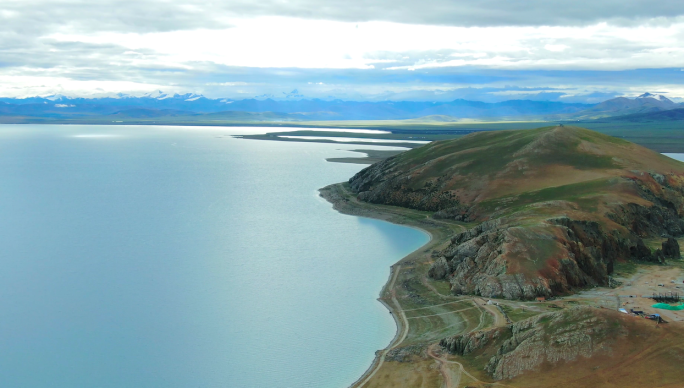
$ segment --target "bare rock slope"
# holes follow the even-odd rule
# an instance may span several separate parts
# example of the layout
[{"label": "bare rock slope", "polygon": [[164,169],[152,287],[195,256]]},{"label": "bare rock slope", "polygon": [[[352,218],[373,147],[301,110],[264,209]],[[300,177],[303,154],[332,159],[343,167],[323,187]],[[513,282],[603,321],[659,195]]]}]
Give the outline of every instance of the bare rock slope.
[{"label": "bare rock slope", "polygon": [[581,357],[589,358],[596,352],[609,352],[611,342],[626,335],[626,329],[618,325],[611,325],[613,319],[601,319],[592,308],[585,307],[567,310],[560,312],[540,315],[503,328],[460,335],[442,340],[439,344],[451,353],[463,356],[478,354],[486,355],[488,349],[491,355],[484,369],[493,377],[498,380],[513,378],[529,370],[533,370],[545,362],[553,364],[563,361],[573,361]]},{"label": "bare rock slope", "polygon": [[[440,345],[450,353],[461,356],[471,366],[481,366],[486,373],[496,380],[509,380],[524,375],[530,384],[521,386],[547,387],[558,386],[586,387],[604,386],[617,387],[650,385],[649,380],[666,386],[670,383],[680,381],[684,376],[679,364],[684,352],[679,342],[682,335],[681,327],[655,329],[652,322],[615,311],[585,307],[577,307],[553,313],[542,314],[504,327],[470,333],[447,338],[440,341]],[[540,378],[546,378],[551,381],[541,381]]]}]

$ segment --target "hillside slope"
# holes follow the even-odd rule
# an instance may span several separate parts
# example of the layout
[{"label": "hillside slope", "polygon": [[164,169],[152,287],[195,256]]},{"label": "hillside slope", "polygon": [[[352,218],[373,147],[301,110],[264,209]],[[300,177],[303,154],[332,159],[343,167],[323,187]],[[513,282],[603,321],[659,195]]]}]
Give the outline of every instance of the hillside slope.
[{"label": "hillside slope", "polygon": [[680,367],[680,361],[684,356],[684,331],[680,325],[656,325],[651,321],[610,310],[585,307],[578,307],[557,312],[544,314],[504,327],[469,333],[443,339],[439,344],[446,350],[461,357],[472,369],[483,370],[495,380],[514,380],[515,386],[534,387],[555,387],[559,386],[582,387],[628,387],[651,386],[678,386],[684,378],[684,372]]},{"label": "hillside slope", "polygon": [[673,121],[677,121],[684,120],[684,108],[679,108],[677,109],[673,109],[648,113],[633,114],[621,116],[617,116],[601,119],[602,122],[650,122]]},{"label": "hillside slope", "polygon": [[606,284],[616,262],[630,260],[663,262],[668,248],[653,252],[644,245],[643,238],[666,238],[684,234],[684,223],[680,217],[684,211],[684,164],[637,145],[581,128],[559,126],[527,130],[475,133],[456,140],[440,141],[409,151],[366,168],[350,179],[349,184],[360,200],[372,203],[400,206],[434,212],[434,218],[449,218],[467,222],[474,227],[452,238],[451,244],[439,253],[429,272],[431,278],[448,280],[454,293],[513,299],[525,299],[569,293],[578,288]]}]

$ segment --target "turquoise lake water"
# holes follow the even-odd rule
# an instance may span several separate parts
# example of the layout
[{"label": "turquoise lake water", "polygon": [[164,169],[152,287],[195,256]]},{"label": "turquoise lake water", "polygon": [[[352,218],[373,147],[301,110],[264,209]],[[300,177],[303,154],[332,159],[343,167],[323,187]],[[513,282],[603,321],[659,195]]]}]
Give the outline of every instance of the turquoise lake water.
[{"label": "turquoise lake water", "polygon": [[231,134],[265,131],[256,129],[145,127],[0,125],[0,387],[228,387],[347,387],[370,366],[375,351],[387,345],[397,330],[389,312],[375,299],[389,276],[389,266],[428,241],[427,235],[416,230],[379,221],[341,215],[317,195],[317,188],[347,179],[364,166],[325,162],[325,158],[357,155],[339,150],[371,147],[334,144],[313,144],[232,139]]},{"label": "turquoise lake water", "polygon": [[684,154],[680,153],[663,153],[663,155],[665,155],[669,157],[680,161],[684,161]]}]

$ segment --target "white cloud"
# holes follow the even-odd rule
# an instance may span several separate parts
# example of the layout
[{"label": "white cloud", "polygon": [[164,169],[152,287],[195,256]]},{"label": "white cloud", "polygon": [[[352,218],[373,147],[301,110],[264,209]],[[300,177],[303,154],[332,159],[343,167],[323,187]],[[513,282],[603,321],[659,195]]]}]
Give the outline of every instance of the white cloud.
[{"label": "white cloud", "polygon": [[213,82],[211,83],[207,83],[204,85],[211,86],[239,86],[248,85],[248,83],[244,82],[224,82],[216,83],[218,82]]},{"label": "white cloud", "polygon": [[526,0],[523,7],[519,1],[501,0],[456,1],[452,0],[431,0],[426,3],[413,0],[327,0],[323,3],[319,0],[202,0],[97,0],[3,0],[0,14],[5,26],[32,34],[39,31],[54,30],[67,26],[86,33],[97,31],[166,31],[228,27],[236,17],[284,16],[303,19],[344,21],[354,24],[371,21],[384,21],[409,24],[426,24],[452,26],[537,26],[548,25],[583,26],[604,22],[619,25],[639,26],[649,22],[664,25],[684,14],[681,0],[582,0],[566,1]]},{"label": "white cloud", "polygon": [[[326,0],[326,7],[316,7],[313,0],[207,1],[105,0],[93,2],[82,0],[5,0],[0,7],[0,95],[19,96],[55,94],[80,95],[142,94],[159,88],[168,93],[199,92],[208,96],[242,98],[265,94],[277,95],[298,88],[305,96],[357,98],[372,94],[380,96],[421,91],[433,93],[461,88],[486,86],[501,88],[507,85],[559,87],[559,83],[574,84],[563,77],[534,70],[593,70],[612,71],[669,68],[674,86],[659,79],[611,79],[611,87],[606,86],[603,75],[576,76],[586,90],[627,91],[627,83],[640,95],[645,85],[658,84],[658,89],[679,94],[677,71],[684,66],[684,15],[684,10],[675,0],[661,0],[655,3],[636,0],[624,7],[621,0],[548,5],[547,0],[531,0],[522,8],[507,0],[484,0],[476,2],[435,1],[441,6],[432,8],[407,0]],[[488,72],[493,77],[467,78],[468,70]],[[154,12],[163,6],[164,13]]]},{"label": "white cloud", "polygon": [[547,44],[543,47],[548,51],[561,52],[569,48],[570,47],[562,44]]},{"label": "white cloud", "polygon": [[[127,53],[142,51],[150,53],[143,58],[128,59],[130,65],[147,65],[162,64],[193,70],[193,62],[208,62],[222,65],[247,67],[310,68],[342,69],[347,68],[369,69],[381,64],[397,62],[398,59],[387,59],[387,53],[394,53],[406,64],[405,53],[412,52],[413,63],[392,67],[398,69],[461,66],[475,66],[524,69],[585,69],[622,70],[626,69],[676,67],[684,65],[684,21],[661,26],[645,25],[638,28],[620,27],[603,23],[581,27],[546,26],[538,27],[457,27],[376,22],[356,23],[274,17],[262,17],[253,19],[231,19],[232,28],[216,30],[202,29],[179,31],[143,33],[117,33],[109,32],[93,34],[55,33],[44,38],[55,42],[118,45]],[[448,56],[424,58],[416,54],[440,51],[450,51]],[[385,53],[385,58],[377,58],[376,53]]]},{"label": "white cloud", "polygon": [[69,96],[88,96],[111,95],[120,92],[136,92],[141,94],[148,91],[165,87],[160,85],[140,83],[125,81],[74,80],[69,78],[49,75],[41,76],[4,75],[0,73],[0,95],[11,97],[20,97],[44,95],[48,95],[57,93]]}]

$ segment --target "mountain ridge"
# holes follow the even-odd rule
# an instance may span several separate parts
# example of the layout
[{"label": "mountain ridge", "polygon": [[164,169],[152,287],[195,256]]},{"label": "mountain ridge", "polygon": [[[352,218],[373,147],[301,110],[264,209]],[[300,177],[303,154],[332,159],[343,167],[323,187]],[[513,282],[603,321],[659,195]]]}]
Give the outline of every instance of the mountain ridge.
[{"label": "mountain ridge", "polygon": [[271,98],[261,99],[254,98],[241,100],[221,99],[211,99],[199,94],[168,94],[161,91],[155,91],[139,97],[121,94],[117,97],[85,98],[73,98],[62,95],[56,95],[20,99],[10,98],[0,98],[0,102],[7,103],[3,115],[12,115],[38,117],[58,105],[74,105],[72,111],[63,111],[61,117],[68,118],[74,114],[86,116],[103,112],[109,115],[121,110],[141,108],[163,110],[169,109],[199,113],[210,113],[239,111],[256,113],[271,112],[286,115],[297,114],[301,119],[316,120],[355,120],[414,119],[425,116],[446,116],[476,118],[524,117],[565,114],[581,111],[591,106],[586,104],[523,100],[513,100],[496,103],[487,103],[460,99],[446,102],[384,101],[376,102],[310,99],[304,99],[279,101]]},{"label": "mountain ridge", "polygon": [[[339,120],[419,120],[423,118],[437,118],[441,121],[456,121],[465,119],[486,120],[544,120],[593,119],[634,114],[644,114],[682,108],[684,104],[678,104],[661,95],[645,93],[635,98],[619,97],[596,104],[567,103],[554,101],[520,100],[510,100],[493,103],[460,99],[443,102],[405,101],[359,101],[306,99],[295,90],[287,94],[284,100],[277,100],[271,97],[236,100],[221,98],[213,99],[196,93],[172,94],[157,90],[138,97],[120,93],[113,97],[83,98],[57,94],[43,97],[15,98],[0,98],[3,105],[2,116],[68,118],[107,116],[125,110],[141,108],[151,110],[147,118],[155,118],[153,110],[157,110],[158,117],[168,117],[165,111],[172,110],[192,112],[188,117],[221,112],[275,113],[285,121],[298,120],[332,121]],[[241,116],[249,119],[249,113]]]},{"label": "mountain ridge", "polygon": [[663,111],[680,108],[684,108],[684,103],[677,104],[666,97],[662,95],[647,92],[635,98],[619,97],[608,100],[598,104],[586,110],[575,113],[571,116],[577,118],[596,118],[649,113]]}]

